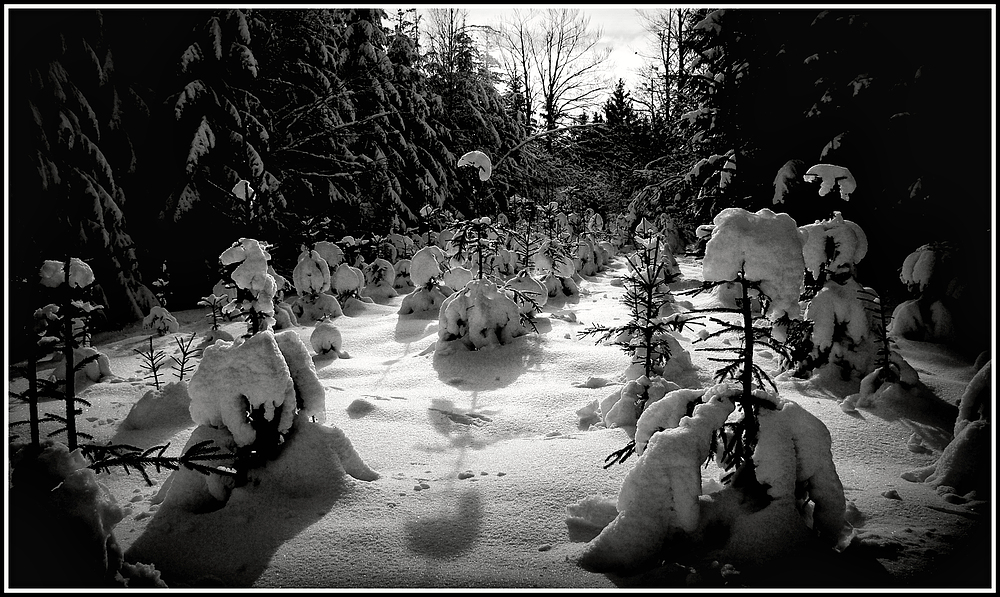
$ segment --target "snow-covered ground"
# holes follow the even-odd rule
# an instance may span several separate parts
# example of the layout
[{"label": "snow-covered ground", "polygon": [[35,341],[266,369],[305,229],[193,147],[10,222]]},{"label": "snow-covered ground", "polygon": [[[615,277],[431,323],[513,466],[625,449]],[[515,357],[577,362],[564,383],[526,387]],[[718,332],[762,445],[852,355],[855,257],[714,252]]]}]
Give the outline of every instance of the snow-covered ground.
[{"label": "snow-covered ground", "polygon": [[[679,571],[672,563],[629,577],[590,572],[576,563],[587,545],[615,515],[609,511],[637,457],[605,469],[605,458],[629,441],[623,429],[593,429],[579,412],[621,388],[630,358],[618,348],[577,336],[589,324],[621,325],[629,316],[621,300],[625,261],[617,256],[608,270],[579,279],[580,296],[550,299],[535,321],[536,330],[499,347],[437,354],[438,317],[399,316],[400,295],[380,304],[354,303],[332,322],[342,335],[341,353],[312,356],[325,396],[325,428],[339,428],[378,479],[361,481],[321,457],[323,433],[300,434],[299,454],[260,477],[260,483],[235,490],[223,508],[201,514],[170,505],[171,472],[149,470],[154,486],[120,470],[98,474],[125,514],[113,531],[129,562],[153,563],[169,587],[336,588],[594,588],[709,585],[708,571]],[[960,398],[976,372],[973,363],[935,344],[901,340],[895,346],[920,377],[919,391],[885,394],[872,406],[845,413],[840,402],[859,387],[820,376],[805,380],[781,375],[776,381],[780,397],[797,403],[824,422],[832,438],[833,458],[848,501],[847,517],[857,535],[844,553],[781,559],[719,575],[732,587],[786,587],[995,588],[995,511],[992,499],[941,492],[933,484],[905,480],[902,475],[934,465],[952,438]],[[133,350],[146,348],[150,331],[137,326],[95,339],[95,347],[109,357],[112,376],[79,392],[91,405],[78,420],[78,428],[94,436],[94,442],[148,447],[170,443],[167,454],[179,454],[196,428],[187,411],[165,392],[154,420],[139,406],[127,425],[125,418],[150,389]],[[686,388],[710,387],[716,366],[690,333],[679,339],[696,368],[672,380]],[[181,331],[154,338],[154,347],[172,356],[178,353],[174,338],[209,332],[208,309],[174,313]],[[674,292],[701,279],[701,260],[678,257],[683,276]],[[8,410],[8,432],[23,440],[28,427],[10,427],[9,422],[27,419],[27,406],[11,397]],[[755,362],[777,377],[777,356],[759,349]],[[307,347],[314,328],[310,325],[293,328]],[[231,322],[222,327],[238,338],[247,324]],[[42,403],[41,412],[63,413],[60,401]],[[24,390],[24,379],[8,379],[9,390]],[[167,383],[176,378],[166,366],[160,373]],[[698,306],[707,296],[688,299]]]}]

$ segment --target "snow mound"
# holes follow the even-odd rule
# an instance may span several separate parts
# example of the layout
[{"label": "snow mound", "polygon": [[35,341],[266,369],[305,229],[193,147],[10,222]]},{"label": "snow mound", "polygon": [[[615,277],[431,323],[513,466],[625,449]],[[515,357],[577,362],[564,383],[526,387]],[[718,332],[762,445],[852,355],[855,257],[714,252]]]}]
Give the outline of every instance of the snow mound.
[{"label": "snow mound", "polygon": [[121,428],[127,430],[148,429],[162,427],[170,427],[191,422],[190,411],[191,400],[188,391],[188,383],[183,381],[167,383],[161,390],[149,390],[131,408],[128,414],[122,423]]}]

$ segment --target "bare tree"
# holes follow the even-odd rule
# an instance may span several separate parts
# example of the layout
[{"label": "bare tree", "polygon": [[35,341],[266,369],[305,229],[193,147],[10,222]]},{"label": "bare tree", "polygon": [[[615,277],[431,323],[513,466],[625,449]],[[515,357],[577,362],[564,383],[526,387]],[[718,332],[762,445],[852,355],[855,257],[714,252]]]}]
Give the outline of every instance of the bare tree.
[{"label": "bare tree", "polygon": [[494,40],[501,66],[512,89],[517,89],[524,95],[523,114],[525,123],[530,124],[532,116],[539,110],[545,130],[553,130],[559,127],[562,120],[572,112],[596,107],[610,85],[603,77],[602,68],[611,52],[610,48],[600,49],[601,29],[591,30],[589,18],[578,9],[548,9],[544,12],[531,9],[526,13],[515,10],[494,28]]},{"label": "bare tree", "polygon": [[533,34],[530,22],[534,16],[534,11],[523,12],[515,9],[508,15],[502,18],[491,28],[489,37],[491,50],[495,52],[505,83],[509,89],[522,95],[524,100],[520,104],[522,122],[529,131],[532,126],[532,117],[535,110],[538,91],[532,72],[532,62]]},{"label": "bare tree", "polygon": [[653,33],[649,50],[640,56],[647,61],[642,73],[645,79],[633,100],[654,119],[667,119],[678,112],[677,105],[679,97],[679,91],[685,76],[690,70],[694,56],[685,46],[683,40],[689,29],[689,22],[695,10],[689,8],[636,10],[647,32]]},{"label": "bare tree", "polygon": [[533,61],[540,89],[545,127],[549,131],[558,127],[560,121],[572,111],[596,107],[608,86],[601,76],[601,69],[611,52],[610,48],[598,49],[598,44],[603,34],[602,29],[590,30],[590,19],[578,9],[547,9],[542,24],[542,28],[533,48]]}]

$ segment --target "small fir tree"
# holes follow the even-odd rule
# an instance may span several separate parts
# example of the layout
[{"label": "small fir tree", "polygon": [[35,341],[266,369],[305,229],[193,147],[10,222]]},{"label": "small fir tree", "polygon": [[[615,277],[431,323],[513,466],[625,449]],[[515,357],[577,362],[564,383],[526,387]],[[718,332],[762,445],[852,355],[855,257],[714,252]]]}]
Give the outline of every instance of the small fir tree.
[{"label": "small fir tree", "polygon": [[152,379],[155,388],[158,392],[160,389],[159,370],[162,366],[166,358],[166,354],[158,350],[154,351],[153,342],[153,336],[148,337],[148,347],[145,351],[137,349],[132,350],[141,357],[140,367],[146,372],[144,379]]},{"label": "small fir tree", "polygon": [[[662,244],[655,239],[628,259],[629,272],[623,277],[627,289],[621,301],[629,308],[631,319],[622,326],[607,326],[596,323],[578,333],[580,337],[596,336],[598,343],[606,342],[618,346],[636,362],[643,363],[643,375],[650,380],[672,358],[667,338],[671,331],[682,331],[688,324],[703,325],[696,321],[698,316],[689,317],[677,314],[666,317],[659,316],[663,306],[674,301],[668,286],[680,276],[670,271],[668,263],[661,254]],[[624,461],[635,451],[635,442],[633,438],[625,447],[607,456],[605,468]],[[636,420],[641,415],[649,398],[647,385],[634,404]]]}]

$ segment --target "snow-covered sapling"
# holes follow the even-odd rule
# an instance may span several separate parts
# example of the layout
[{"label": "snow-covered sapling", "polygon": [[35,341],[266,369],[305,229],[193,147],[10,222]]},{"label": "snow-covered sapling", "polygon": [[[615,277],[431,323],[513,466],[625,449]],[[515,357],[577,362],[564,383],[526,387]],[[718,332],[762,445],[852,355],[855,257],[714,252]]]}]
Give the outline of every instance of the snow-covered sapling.
[{"label": "snow-covered sapling", "polygon": [[948,342],[955,338],[955,314],[953,310],[963,290],[962,283],[956,271],[956,250],[952,244],[945,242],[934,242],[920,246],[906,257],[900,270],[900,280],[915,298],[901,302],[894,310],[889,335],[907,339],[931,342]]},{"label": "snow-covered sapling", "polygon": [[522,317],[516,303],[489,278],[481,278],[470,281],[464,288],[453,293],[442,303],[439,316],[438,343],[439,349],[449,342],[459,342],[471,350],[477,350],[485,347],[509,344],[514,338],[528,333],[521,321]]},{"label": "snow-covered sapling", "polygon": [[409,268],[410,279],[416,289],[404,297],[400,306],[399,315],[427,313],[439,314],[440,307],[448,296],[453,293],[453,289],[443,285],[442,281],[446,259],[443,250],[435,245],[431,245],[419,249],[410,261]]},{"label": "snow-covered sapling", "polygon": [[179,323],[176,318],[161,306],[157,305],[152,307],[149,313],[143,320],[143,328],[155,330],[158,335],[162,336],[179,331]]},{"label": "snow-covered sapling", "polygon": [[200,306],[210,307],[210,312],[206,316],[211,322],[211,330],[216,331],[220,329],[223,317],[223,307],[228,301],[226,294],[219,297],[214,294],[202,298],[197,304]]},{"label": "snow-covered sapling", "polygon": [[247,335],[253,335],[271,327],[274,322],[274,299],[277,289],[275,278],[268,271],[268,262],[270,255],[267,250],[269,245],[250,238],[242,238],[219,256],[223,266],[235,266],[230,276],[236,284],[237,294],[223,309],[224,313],[238,312],[244,316],[248,323]]},{"label": "snow-covered sapling", "polygon": [[313,349],[318,355],[325,356],[331,356],[334,358],[346,358],[347,354],[343,350],[343,339],[340,330],[332,323],[325,320],[317,322],[310,336],[310,343]]},{"label": "snow-covered sapling", "polygon": [[365,280],[365,285],[360,294],[364,297],[368,297],[377,301],[385,301],[398,295],[394,286],[396,273],[393,264],[385,258],[377,257],[363,269]]},{"label": "snow-covered sapling", "polygon": [[[95,281],[95,276],[89,265],[77,258],[68,257],[63,261],[45,260],[40,271],[40,282],[43,287],[54,289],[62,295],[56,320],[58,325],[57,336],[61,341],[64,359],[60,365],[62,372],[61,377],[58,368],[53,377],[64,380],[65,417],[48,413],[47,419],[61,422],[65,427],[55,432],[66,431],[70,450],[76,449],[77,443],[76,416],[83,412],[76,407],[78,403],[90,406],[89,402],[75,397],[76,373],[84,368],[98,367],[97,377],[110,372],[107,357],[92,349],[80,355],[82,360],[77,359],[80,348],[80,337],[75,328],[75,320],[89,312],[85,306],[89,301],[82,300],[84,289]],[[89,371],[88,377],[94,378]]]},{"label": "snow-covered sapling", "polygon": [[303,322],[317,321],[327,316],[337,317],[343,314],[341,303],[331,292],[333,281],[333,274],[340,265],[330,265],[328,259],[340,264],[343,253],[336,244],[322,241],[315,244],[313,251],[303,246],[293,273],[293,283],[298,295],[291,305],[291,314]]},{"label": "snow-covered sapling", "polygon": [[168,290],[170,283],[170,276],[167,267],[166,261],[164,261],[161,266],[160,271],[160,277],[159,277],[151,283],[154,289],[153,293],[160,305],[165,308],[168,304]]},{"label": "snow-covered sapling", "polygon": [[540,276],[540,280],[546,288],[547,294],[551,299],[561,295],[568,296],[574,296],[579,294],[579,289],[573,278],[576,272],[573,258],[565,244],[559,237],[543,239],[532,258],[533,265]]},{"label": "snow-covered sapling", "polygon": [[[669,262],[660,254],[665,245],[655,241],[645,245],[628,259],[629,272],[623,277],[626,289],[621,301],[629,308],[631,319],[622,326],[607,326],[596,323],[578,333],[580,337],[595,336],[598,342],[618,346],[632,357],[632,363],[642,368],[627,377],[628,381],[639,380],[637,384],[631,384],[628,389],[637,391],[618,390],[618,400],[605,400],[602,404],[602,414],[606,422],[613,409],[625,409],[615,420],[615,425],[629,430],[640,417],[650,397],[650,386],[655,384],[654,376],[661,375],[674,353],[684,352],[670,331],[682,331],[686,325],[697,323],[698,316],[689,317],[679,314],[661,316],[664,306],[674,301],[668,286],[680,275],[669,270]],[[606,459],[607,466],[624,461],[633,453],[635,442],[633,438],[622,450],[615,452]],[[631,403],[627,405],[618,404],[627,397]]]},{"label": "snow-covered sapling", "polygon": [[[727,208],[715,217],[712,235],[706,246],[703,268],[704,284],[690,292],[695,295],[723,284],[736,284],[740,290],[736,309],[722,307],[694,311],[733,314],[740,316],[736,322],[715,317],[708,318],[720,326],[717,330],[702,337],[697,342],[726,335],[736,336],[741,346],[706,349],[735,355],[709,359],[724,364],[715,373],[716,381],[737,380],[742,388],[741,394],[732,398],[742,413],[742,417],[719,431],[725,448],[724,467],[727,471],[750,463],[758,435],[758,412],[761,407],[772,408],[770,401],[759,399],[756,390],[768,385],[776,392],[775,384],[761,367],[753,362],[755,345],[764,345],[779,354],[784,354],[783,344],[772,337],[770,324],[783,316],[798,317],[804,265],[801,238],[795,221],[785,213],[777,214],[766,208],[754,213],[738,208]],[[763,306],[765,318],[755,318],[751,306],[752,297],[757,297]],[[755,319],[764,319],[764,325],[755,325]]]},{"label": "snow-covered sapling", "polygon": [[499,232],[488,216],[469,220],[459,221],[448,227],[454,232],[450,240],[450,246],[454,248],[454,258],[471,260],[475,267],[474,274],[476,279],[482,279],[493,275],[488,266],[499,249],[498,242]]},{"label": "snow-covered sapling", "polygon": [[[803,245],[803,256],[806,268],[806,290],[802,296],[808,299],[805,313],[806,329],[794,331],[789,339],[794,341],[789,350],[801,360],[794,363],[797,367],[796,376],[828,364],[839,367],[842,378],[862,377],[870,372],[875,350],[869,320],[861,294],[865,289],[853,278],[857,263],[861,261],[867,252],[867,237],[857,224],[843,218],[840,212],[834,212],[834,218],[799,227]],[[796,328],[786,321],[778,323],[778,330]]]},{"label": "snow-covered sapling", "polygon": [[847,396],[841,401],[840,406],[844,412],[853,413],[857,411],[857,407],[868,407],[873,405],[878,398],[891,392],[900,392],[905,393],[918,384],[919,375],[900,354],[892,349],[889,329],[891,318],[877,293],[873,289],[866,288],[858,291],[858,298],[864,305],[877,349],[875,350],[873,360],[874,365],[870,372],[862,378],[858,392]]}]

